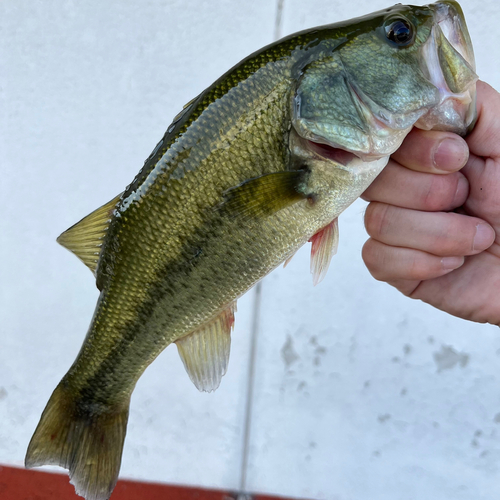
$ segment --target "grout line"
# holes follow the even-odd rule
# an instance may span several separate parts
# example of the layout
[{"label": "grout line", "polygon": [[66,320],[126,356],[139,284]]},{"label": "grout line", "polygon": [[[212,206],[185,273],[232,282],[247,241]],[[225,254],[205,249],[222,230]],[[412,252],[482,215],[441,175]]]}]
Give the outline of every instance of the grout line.
[{"label": "grout line", "polygon": [[[261,302],[262,296],[262,280],[255,286],[255,294],[253,308],[253,313],[251,331],[251,340],[249,360],[248,371],[247,396],[246,401],[244,429],[242,457],[240,476],[239,494],[236,500],[251,500],[251,495],[247,494],[247,477],[249,461],[251,425],[254,396],[255,366]],[[284,4],[284,0],[277,0],[277,7],[274,31],[274,40],[281,38],[282,16]]]},{"label": "grout line", "polygon": [[251,420],[253,404],[253,397],[255,373],[255,365],[257,341],[259,323],[260,309],[262,293],[262,280],[255,286],[255,292],[253,308],[253,317],[251,329],[251,340],[249,361],[248,370],[248,379],[245,417],[243,446],[240,478],[240,493],[237,500],[246,500],[249,498],[246,494],[247,484],[247,476],[250,446]]},{"label": "grout line", "polygon": [[274,40],[277,40],[281,38],[282,18],[284,4],[284,0],[278,0],[277,3],[277,10],[275,23]]}]

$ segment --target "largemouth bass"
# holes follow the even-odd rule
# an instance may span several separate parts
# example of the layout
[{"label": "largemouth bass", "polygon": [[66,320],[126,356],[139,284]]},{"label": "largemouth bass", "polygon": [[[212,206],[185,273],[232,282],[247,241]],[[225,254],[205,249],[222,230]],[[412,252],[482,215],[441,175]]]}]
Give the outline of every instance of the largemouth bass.
[{"label": "largemouth bass", "polygon": [[398,5],[355,20],[319,27],[291,35],[248,56],[183,108],[131,184],[122,193],[63,233],[57,240],[74,253],[93,271],[100,294],[92,322],[79,355],[51,396],[30,443],[26,458],[27,468],[51,463],[67,468],[77,492],[88,500],[108,500],[118,478],[131,394],[144,369],[170,344],[175,342],[191,379],[200,390],[215,390],[226,370],[237,298],[312,239],[312,269],[315,283],[324,276],[338,239],[337,216],[370,185],[413,126],[452,131],[463,135],[474,125],[476,73],[472,48],[462,11],[456,2],[445,1],[423,7]]}]

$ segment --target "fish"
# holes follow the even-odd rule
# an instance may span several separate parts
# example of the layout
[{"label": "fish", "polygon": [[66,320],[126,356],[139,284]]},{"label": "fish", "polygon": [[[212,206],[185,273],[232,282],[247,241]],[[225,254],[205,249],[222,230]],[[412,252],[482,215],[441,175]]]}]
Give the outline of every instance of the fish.
[{"label": "fish", "polygon": [[273,43],[243,59],[182,109],[126,190],[64,232],[57,241],[76,255],[93,273],[100,293],[92,321],[78,356],[49,399],[27,449],[25,465],[29,468],[51,463],[66,468],[77,493],[89,500],[108,500],[118,479],[132,390],[144,370],[168,345],[175,343],[190,378],[200,391],[215,391],[227,369],[237,299],[277,266],[289,260],[298,249],[311,240],[311,269],[315,285],[323,279],[338,243],[338,217],[373,181],[413,127],[456,132],[465,136],[476,121],[474,53],[462,10],[456,1],[447,0],[424,6],[397,5],[359,18],[301,31]]}]

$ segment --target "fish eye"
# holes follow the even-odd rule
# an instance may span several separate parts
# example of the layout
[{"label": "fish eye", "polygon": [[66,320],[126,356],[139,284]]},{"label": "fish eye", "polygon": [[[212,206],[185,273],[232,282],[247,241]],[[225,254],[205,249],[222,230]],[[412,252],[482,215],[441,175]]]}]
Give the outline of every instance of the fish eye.
[{"label": "fish eye", "polygon": [[400,47],[409,45],[413,42],[414,38],[414,33],[415,31],[413,26],[407,19],[399,18],[401,19],[392,20],[385,25],[385,30],[386,38],[394,44]]}]

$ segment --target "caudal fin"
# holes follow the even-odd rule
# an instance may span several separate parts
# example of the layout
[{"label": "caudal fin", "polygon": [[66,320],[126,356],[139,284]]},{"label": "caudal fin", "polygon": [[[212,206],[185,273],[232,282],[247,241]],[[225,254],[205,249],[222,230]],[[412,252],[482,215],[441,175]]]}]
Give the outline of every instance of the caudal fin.
[{"label": "caudal fin", "polygon": [[71,482],[75,487],[76,493],[90,500],[108,500],[117,482],[128,417],[128,404],[115,411],[99,411],[78,405],[60,382],[51,396],[28,447],[25,463],[27,468],[45,465],[58,465],[68,469]]}]

